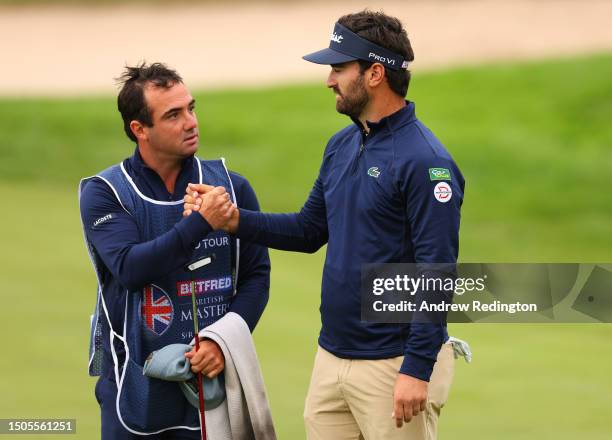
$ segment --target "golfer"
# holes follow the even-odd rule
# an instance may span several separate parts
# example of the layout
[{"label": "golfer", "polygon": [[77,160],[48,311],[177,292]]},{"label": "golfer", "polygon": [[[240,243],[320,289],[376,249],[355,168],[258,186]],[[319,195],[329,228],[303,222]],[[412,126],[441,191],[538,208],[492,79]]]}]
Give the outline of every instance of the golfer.
[{"label": "golfer", "polygon": [[[195,111],[195,101],[179,75],[161,63],[128,67],[121,78],[122,86],[118,96],[118,105],[126,135],[137,145],[133,155],[122,162],[82,181],[80,188],[80,209],[86,240],[99,282],[97,309],[92,321],[92,344],[90,352],[90,375],[101,375],[96,386],[96,396],[101,408],[102,439],[200,439],[198,411],[186,401],[177,384],[143,376],[142,365],[151,352],[173,343],[189,343],[194,336],[191,295],[195,293],[200,326],[204,327],[218,320],[230,311],[237,313],[253,331],[267,303],[269,292],[269,256],[264,247],[239,240],[218,229],[226,220],[234,204],[256,212],[259,208],[255,193],[245,178],[227,170],[223,161],[204,161],[195,157],[199,143],[198,122]],[[218,345],[211,340],[202,340],[199,351],[187,353],[193,372],[215,377],[223,371],[225,359]],[[206,183],[217,188],[204,196],[201,211],[187,218],[182,218],[183,198],[188,182]],[[212,256],[212,263],[191,273],[184,268],[189,263],[208,256]],[[195,289],[191,289],[192,275],[195,279]]]},{"label": "golfer", "polygon": [[[336,110],[352,119],[352,124],[337,133],[328,142],[318,176],[301,212],[288,214],[266,214],[246,209],[236,209],[224,229],[238,236],[273,248],[313,253],[327,243],[320,308],[322,325],[304,414],[308,438],[314,440],[367,439],[436,439],[438,418],[447,398],[453,375],[454,359],[445,324],[371,324],[361,321],[360,298],[360,270],[363,263],[455,263],[458,258],[460,213],[463,198],[464,180],[456,164],[437,138],[416,116],[415,102],[405,101],[410,80],[409,64],[414,56],[408,37],[399,20],[381,13],[365,11],[341,17],[335,25],[328,48],[305,56],[306,61],[332,66],[326,84],[336,94]],[[211,188],[203,185],[190,185],[184,216],[200,207]]]}]

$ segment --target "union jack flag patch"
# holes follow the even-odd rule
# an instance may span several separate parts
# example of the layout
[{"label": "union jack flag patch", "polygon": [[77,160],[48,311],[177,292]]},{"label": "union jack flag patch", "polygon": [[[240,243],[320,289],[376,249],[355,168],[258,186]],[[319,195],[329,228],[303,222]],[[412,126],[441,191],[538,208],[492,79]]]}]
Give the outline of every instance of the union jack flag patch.
[{"label": "union jack flag patch", "polygon": [[144,290],[141,305],[141,313],[143,324],[157,336],[161,336],[171,325],[173,318],[173,305],[168,295],[161,289],[154,285],[148,285]]}]

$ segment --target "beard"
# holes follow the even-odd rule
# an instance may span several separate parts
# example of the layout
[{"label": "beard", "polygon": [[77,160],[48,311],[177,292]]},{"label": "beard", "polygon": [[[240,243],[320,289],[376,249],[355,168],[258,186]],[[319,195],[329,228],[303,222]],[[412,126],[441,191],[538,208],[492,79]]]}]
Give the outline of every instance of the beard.
[{"label": "beard", "polygon": [[348,85],[346,90],[343,94],[338,88],[334,89],[335,91],[340,97],[336,102],[336,110],[340,113],[353,118],[358,118],[362,113],[369,101],[369,97],[365,88],[363,75],[360,75]]}]

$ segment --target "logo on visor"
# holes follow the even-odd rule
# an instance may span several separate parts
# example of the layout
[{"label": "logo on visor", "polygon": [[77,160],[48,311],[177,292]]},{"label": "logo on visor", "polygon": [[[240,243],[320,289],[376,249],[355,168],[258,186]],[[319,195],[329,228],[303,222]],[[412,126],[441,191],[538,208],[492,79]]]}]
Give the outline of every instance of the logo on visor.
[{"label": "logo on visor", "polygon": [[343,36],[341,35],[339,35],[334,32],[331,36],[331,41],[333,41],[340,44],[343,38]]},{"label": "logo on visor", "polygon": [[395,60],[390,58],[380,56],[372,52],[370,52],[368,56],[368,58],[372,58],[379,62],[388,64],[393,65],[395,65]]}]

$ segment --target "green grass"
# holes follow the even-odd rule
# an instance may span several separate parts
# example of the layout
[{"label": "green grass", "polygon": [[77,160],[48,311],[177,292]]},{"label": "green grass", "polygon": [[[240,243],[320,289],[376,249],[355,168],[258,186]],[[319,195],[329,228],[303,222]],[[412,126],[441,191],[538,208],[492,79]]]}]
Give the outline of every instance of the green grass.
[{"label": "green grass", "polygon": [[[612,197],[605,177],[612,175],[612,55],[567,60],[468,68],[414,77],[410,93],[420,118],[438,135],[454,156],[467,180],[461,235],[461,261],[612,261]],[[0,294],[5,303],[0,309],[2,355],[0,359],[0,417],[62,417],[78,419],[78,434],[69,438],[96,438],[99,426],[97,405],[93,396],[94,380],[86,376],[87,321],[94,299],[95,281],[82,241],[76,202],[77,180],[129,155],[132,148],[123,134],[113,98],[76,99],[0,99],[0,197],[4,202],[0,224]],[[440,427],[440,439],[609,439],[612,432],[611,326],[607,325],[450,325],[452,334],[470,340],[476,356],[472,365],[457,362],[455,381]],[[225,156],[231,168],[249,177],[265,210],[278,211],[299,209],[316,176],[323,148],[329,136],[348,122],[334,112],[332,94],[321,84],[269,89],[197,93],[204,157]],[[318,305],[323,252],[313,255],[273,252],[271,301],[254,335],[280,439],[304,439],[301,415],[319,328]]]}]

